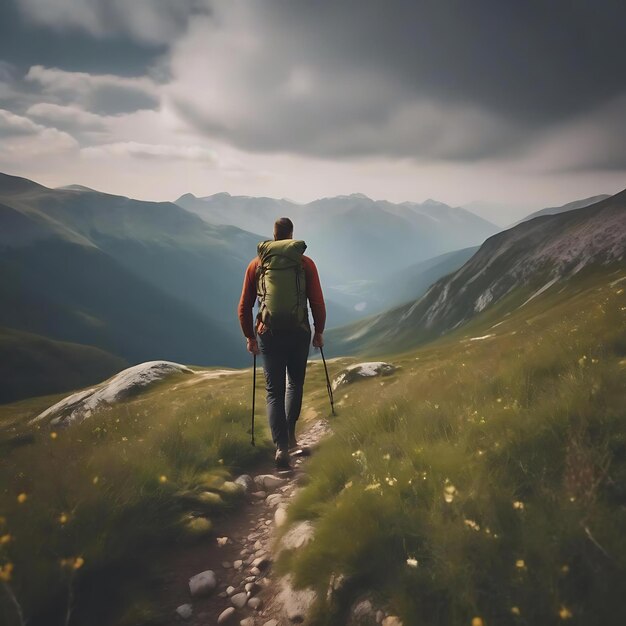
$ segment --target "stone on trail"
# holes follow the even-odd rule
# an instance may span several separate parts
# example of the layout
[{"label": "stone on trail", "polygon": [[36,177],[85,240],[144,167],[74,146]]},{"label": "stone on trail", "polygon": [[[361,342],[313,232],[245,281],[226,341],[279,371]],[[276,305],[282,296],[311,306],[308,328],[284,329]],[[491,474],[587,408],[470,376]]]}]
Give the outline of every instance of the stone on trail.
[{"label": "stone on trail", "polygon": [[177,607],[176,612],[180,618],[185,620],[190,619],[193,613],[193,609],[191,604],[184,604]]},{"label": "stone on trail", "polygon": [[283,537],[280,543],[281,549],[298,549],[308,544],[314,538],[314,527],[312,523],[307,520],[294,525]]},{"label": "stone on trail", "polygon": [[191,596],[200,596],[207,595],[217,587],[217,579],[215,573],[211,570],[207,570],[193,576],[189,580],[189,585]]},{"label": "stone on trail", "polygon": [[241,592],[236,594],[231,597],[231,601],[235,607],[241,609],[246,605],[247,599],[247,593]]},{"label": "stone on trail", "polygon": [[285,506],[279,506],[275,512],[274,520],[277,527],[282,527],[287,520],[287,510]]},{"label": "stone on trail", "polygon": [[267,507],[268,505],[271,509],[272,508],[276,506],[282,501],[283,497],[282,495],[277,493],[273,493],[273,494],[268,495],[265,500]]},{"label": "stone on trail", "polygon": [[217,624],[229,624],[233,623],[233,619],[237,610],[233,607],[230,607],[221,612],[217,620]]},{"label": "stone on trail", "polygon": [[385,626],[403,626],[403,623],[398,616],[388,616],[382,621],[382,625]]},{"label": "stone on trail", "polygon": [[256,491],[251,494],[253,498],[260,500],[265,499],[267,495],[268,494],[264,491]]},{"label": "stone on trail", "polygon": [[226,588],[226,592],[227,596],[230,596],[234,594],[235,590],[236,590],[234,586],[231,585]]},{"label": "stone on trail", "polygon": [[281,590],[279,596],[279,600],[283,607],[287,617],[292,623],[302,623],[306,621],[313,604],[316,599],[316,594],[314,590],[310,589],[294,589],[290,575],[283,577],[280,582]]},{"label": "stone on trail", "polygon": [[254,610],[258,610],[260,607],[262,602],[260,598],[256,597],[251,597],[248,601],[248,606]]},{"label": "stone on trail", "polygon": [[280,486],[284,484],[285,479],[275,476],[271,474],[266,474],[262,475],[259,475],[254,478],[254,481],[258,488],[266,491],[275,489]]},{"label": "stone on trail", "polygon": [[275,618],[264,623],[263,626],[279,626],[279,622]]},{"label": "stone on trail", "polygon": [[244,474],[238,477],[234,482],[239,485],[241,485],[246,493],[251,492],[254,487],[254,481],[250,475]]},{"label": "stone on trail", "polygon": [[240,626],[253,626],[255,625],[255,621],[253,617],[249,617],[240,621]]},{"label": "stone on trail", "polygon": [[397,370],[397,366],[384,362],[365,362],[350,366],[345,369],[333,380],[332,387],[334,390],[343,385],[350,384],[363,379],[373,377],[390,375]]}]

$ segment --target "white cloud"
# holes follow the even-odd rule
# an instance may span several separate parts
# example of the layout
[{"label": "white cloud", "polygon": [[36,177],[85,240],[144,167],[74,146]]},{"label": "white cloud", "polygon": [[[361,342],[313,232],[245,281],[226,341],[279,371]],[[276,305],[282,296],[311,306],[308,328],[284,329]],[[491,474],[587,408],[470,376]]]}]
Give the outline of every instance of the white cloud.
[{"label": "white cloud", "polygon": [[86,147],[81,150],[82,155],[93,158],[112,157],[125,157],[171,161],[176,160],[201,162],[208,163],[214,166],[218,166],[218,158],[215,152],[209,148],[195,145],[173,145],[141,143],[133,141],[127,141]]},{"label": "white cloud", "polygon": [[66,106],[42,102],[31,106],[26,110],[26,115],[45,123],[59,127],[60,126],[85,130],[104,130],[106,127],[106,119],[102,116],[85,111],[79,107],[70,105]]},{"label": "white cloud", "polygon": [[149,77],[131,78],[108,74],[99,75],[82,72],[74,72],[36,65],[31,67],[25,77],[26,81],[40,85],[43,94],[57,99],[61,103],[79,104],[83,108],[89,111],[106,114],[118,114],[143,109],[156,108],[159,100],[159,88]]},{"label": "white cloud", "polygon": [[71,152],[78,148],[78,143],[72,136],[65,132],[38,124],[25,117],[17,115],[4,109],[0,109],[0,138],[2,138],[2,149],[0,153],[0,162],[13,166],[17,163],[26,162],[30,159]]}]

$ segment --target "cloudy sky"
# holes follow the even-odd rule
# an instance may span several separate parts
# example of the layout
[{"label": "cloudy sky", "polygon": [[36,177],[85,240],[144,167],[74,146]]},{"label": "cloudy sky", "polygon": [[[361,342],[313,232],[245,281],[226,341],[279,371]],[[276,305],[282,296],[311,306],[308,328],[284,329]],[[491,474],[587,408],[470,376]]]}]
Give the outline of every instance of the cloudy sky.
[{"label": "cloudy sky", "polygon": [[25,176],[51,186],[75,183],[145,199],[173,199],[188,191],[202,196],[217,192],[292,198],[299,201],[359,191],[377,199],[420,201],[430,197],[455,205],[481,200],[485,214],[504,224],[530,210],[602,193],[614,193],[626,187],[626,5],[620,0],[485,1],[313,0],[2,0],[0,7],[0,171]]}]

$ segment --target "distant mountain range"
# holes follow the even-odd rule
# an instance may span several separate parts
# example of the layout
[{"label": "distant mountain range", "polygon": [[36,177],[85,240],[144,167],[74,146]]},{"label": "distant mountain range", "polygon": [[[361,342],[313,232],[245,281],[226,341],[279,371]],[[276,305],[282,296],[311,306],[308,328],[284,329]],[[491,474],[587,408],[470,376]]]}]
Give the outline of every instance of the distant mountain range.
[{"label": "distant mountain range", "polygon": [[327,301],[328,328],[349,324],[362,317],[420,297],[432,283],[457,270],[472,256],[478,245],[498,231],[497,227],[465,210],[431,200],[421,203],[375,201],[360,194],[322,199],[306,204],[267,198],[239,197],[221,193],[201,199],[188,194],[173,202],[146,202],[100,192],[76,184],[54,190],[23,178],[0,174],[0,351],[5,363],[17,365],[0,381],[0,402],[40,393],[63,391],[94,382],[122,367],[148,360],[165,359],[189,364],[241,366],[249,362],[235,314],[245,268],[255,255],[258,241],[271,237],[272,222],[283,214],[294,219],[296,237],[305,239],[319,268]]},{"label": "distant mountain range", "polygon": [[499,231],[498,227],[461,208],[456,208],[431,200],[421,203],[405,202],[397,204],[385,201],[375,201],[362,194],[325,198],[305,204],[299,204],[286,200],[237,196],[222,193],[202,198],[187,194],[176,200],[177,204],[195,213],[211,224],[228,224],[270,236],[275,218],[282,216],[290,217],[294,222],[296,238],[304,239],[308,246],[308,251],[317,263],[324,284],[336,289],[332,295],[342,304],[352,307],[360,301],[347,296],[354,281],[375,281],[383,279],[419,262],[444,253],[479,244],[487,237]]},{"label": "distant mountain range", "polygon": [[434,283],[422,297],[412,302],[330,333],[327,341],[335,355],[365,351],[381,353],[390,350],[407,348],[439,336],[466,323],[479,313],[502,302],[506,297],[509,307],[519,306],[551,288],[560,288],[564,282],[580,273],[625,263],[626,251],[626,191],[582,208],[538,216],[489,238],[461,268]]}]

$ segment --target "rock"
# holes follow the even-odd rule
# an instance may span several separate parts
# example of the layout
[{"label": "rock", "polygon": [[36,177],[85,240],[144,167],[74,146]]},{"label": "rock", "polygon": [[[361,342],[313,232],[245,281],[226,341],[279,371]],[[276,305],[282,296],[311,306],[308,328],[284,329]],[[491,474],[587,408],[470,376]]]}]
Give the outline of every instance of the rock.
[{"label": "rock", "polygon": [[383,611],[381,610],[377,610],[376,615],[376,621],[378,624],[382,624],[384,617],[385,617]]},{"label": "rock", "polygon": [[240,626],[254,626],[255,622],[254,618],[253,617],[249,617],[240,621]]},{"label": "rock", "polygon": [[226,595],[228,596],[232,596],[235,591],[236,590],[234,586],[231,585],[226,588]]},{"label": "rock", "polygon": [[276,506],[282,501],[283,497],[282,495],[277,493],[274,493],[267,496],[265,501],[267,506],[271,508],[275,507]]},{"label": "rock", "polygon": [[261,573],[260,569],[257,567],[253,567],[250,569],[250,573],[254,576],[259,576]]},{"label": "rock", "polygon": [[329,602],[333,599],[334,595],[342,588],[346,581],[346,577],[342,574],[337,574],[333,573],[330,577],[326,597]]},{"label": "rock", "polygon": [[260,556],[254,560],[252,564],[254,568],[258,568],[259,570],[263,570],[265,569],[270,565],[271,561],[267,556]]},{"label": "rock", "polygon": [[243,560],[239,559],[240,560],[235,560],[233,563],[233,567],[238,570],[239,568],[240,570],[243,565]]},{"label": "rock", "polygon": [[257,583],[253,582],[247,582],[244,587],[245,591],[251,595],[253,595],[259,591],[261,587]]},{"label": "rock", "polygon": [[263,626],[279,626],[279,622],[275,618],[264,623]]},{"label": "rock", "polygon": [[236,478],[234,482],[242,487],[245,493],[251,492],[254,487],[254,481],[250,475],[244,474]]},{"label": "rock", "polygon": [[309,521],[303,521],[296,524],[281,538],[280,545],[281,549],[298,549],[308,544],[314,538],[314,525]]},{"label": "rock", "polygon": [[254,610],[258,610],[260,607],[262,603],[261,599],[257,597],[252,597],[247,601],[248,606]]},{"label": "rock", "polygon": [[389,616],[385,618],[384,618],[382,622],[382,626],[403,626],[403,623],[398,616]]},{"label": "rock", "polygon": [[282,527],[287,520],[287,508],[284,506],[280,506],[275,510],[274,520],[276,527]]},{"label": "rock", "polygon": [[345,369],[333,380],[332,387],[334,391],[340,386],[353,383],[366,378],[389,375],[396,371],[397,367],[391,364],[383,362],[365,362],[353,365]]},{"label": "rock", "polygon": [[186,620],[190,619],[193,613],[193,609],[191,604],[184,604],[179,606],[176,610],[176,614],[182,619]]},{"label": "rock", "polygon": [[260,549],[264,546],[263,545],[260,540],[257,540],[254,545],[253,547],[255,551]]},{"label": "rock", "polygon": [[231,601],[235,607],[241,609],[246,605],[247,599],[247,595],[244,591],[236,594],[231,597]]},{"label": "rock", "polygon": [[222,566],[224,569],[228,569],[232,568],[232,563],[228,562],[229,561],[224,561],[223,563],[222,561]]},{"label": "rock", "polygon": [[267,495],[265,491],[255,491],[257,492],[252,492],[251,496],[256,499],[261,500],[261,499],[265,499],[266,495]]},{"label": "rock", "polygon": [[133,366],[122,371],[107,381],[95,387],[72,394],[49,408],[28,423],[45,422],[50,425],[68,425],[82,422],[96,412],[109,407],[138,393],[148,386],[175,373],[195,374],[195,372],[183,365],[168,361],[150,361]]},{"label": "rock", "polygon": [[362,600],[355,604],[352,610],[352,614],[355,618],[359,619],[372,616],[374,615],[374,610],[372,604],[370,600]]},{"label": "rock", "polygon": [[284,484],[285,479],[277,477],[271,474],[267,474],[263,475],[259,475],[254,478],[254,481],[258,488],[266,491],[270,491],[275,489]]},{"label": "rock", "polygon": [[230,607],[221,612],[217,620],[217,624],[229,624],[233,623],[236,610],[234,607]]},{"label": "rock", "polygon": [[254,582],[256,579],[257,578],[253,575],[245,578],[244,580],[248,583]]},{"label": "rock", "polygon": [[215,573],[211,570],[207,570],[195,575],[189,579],[189,585],[191,596],[203,596],[208,594],[216,588],[217,584],[217,579]]},{"label": "rock", "polygon": [[316,594],[314,590],[308,588],[303,590],[297,590],[293,588],[291,576],[286,576],[280,580],[280,584],[281,590],[279,594],[279,601],[283,608],[288,619],[292,622],[297,623],[301,623],[306,621],[310,610],[316,599]]}]

